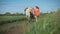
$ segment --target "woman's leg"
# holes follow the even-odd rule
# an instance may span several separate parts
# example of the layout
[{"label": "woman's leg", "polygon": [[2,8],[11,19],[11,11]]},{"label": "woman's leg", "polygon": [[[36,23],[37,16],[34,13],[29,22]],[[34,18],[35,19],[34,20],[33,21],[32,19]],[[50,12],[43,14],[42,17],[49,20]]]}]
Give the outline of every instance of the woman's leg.
[{"label": "woman's leg", "polygon": [[37,16],[35,16],[35,20],[37,23],[38,19]]}]

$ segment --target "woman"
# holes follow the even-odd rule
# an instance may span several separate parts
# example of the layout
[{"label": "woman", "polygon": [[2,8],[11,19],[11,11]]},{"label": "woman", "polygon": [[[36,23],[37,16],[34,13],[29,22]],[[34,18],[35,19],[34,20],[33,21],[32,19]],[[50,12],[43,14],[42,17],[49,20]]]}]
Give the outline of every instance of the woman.
[{"label": "woman", "polygon": [[39,9],[39,7],[37,5],[36,8],[34,10],[34,14],[36,22],[38,21],[38,18],[40,14]]}]

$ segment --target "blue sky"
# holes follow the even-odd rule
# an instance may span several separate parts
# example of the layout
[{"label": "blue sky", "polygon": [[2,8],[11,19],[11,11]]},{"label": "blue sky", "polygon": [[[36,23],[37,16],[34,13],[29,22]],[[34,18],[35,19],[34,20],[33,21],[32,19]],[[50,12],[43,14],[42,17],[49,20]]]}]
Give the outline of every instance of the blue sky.
[{"label": "blue sky", "polygon": [[28,6],[30,6],[34,8],[36,7],[34,6],[39,6],[40,10],[40,12],[46,13],[48,10],[48,12],[58,10],[56,9],[60,9],[60,0],[0,0],[0,14],[3,14],[7,12],[14,13],[18,12],[19,13],[24,13],[24,9]]}]

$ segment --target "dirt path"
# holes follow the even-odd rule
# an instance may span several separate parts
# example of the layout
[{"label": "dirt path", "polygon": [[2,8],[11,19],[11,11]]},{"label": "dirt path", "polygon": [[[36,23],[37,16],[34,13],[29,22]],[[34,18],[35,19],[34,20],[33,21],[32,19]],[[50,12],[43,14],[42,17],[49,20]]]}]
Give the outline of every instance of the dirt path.
[{"label": "dirt path", "polygon": [[[28,23],[25,23],[26,21],[23,24],[22,22],[16,22],[16,23],[5,24],[6,25],[0,26],[1,28],[0,29],[6,29],[10,31],[4,32],[2,34],[23,34],[24,32],[27,32],[27,29],[32,25]],[[10,30],[9,29],[10,29]]]},{"label": "dirt path", "polygon": [[8,32],[3,33],[6,34],[23,34],[23,29],[21,28],[15,28],[10,31]]},{"label": "dirt path", "polygon": [[27,24],[25,28],[18,28],[20,27],[12,29],[10,32],[6,32],[5,34],[23,34],[24,32],[27,33],[27,29],[31,26]]}]

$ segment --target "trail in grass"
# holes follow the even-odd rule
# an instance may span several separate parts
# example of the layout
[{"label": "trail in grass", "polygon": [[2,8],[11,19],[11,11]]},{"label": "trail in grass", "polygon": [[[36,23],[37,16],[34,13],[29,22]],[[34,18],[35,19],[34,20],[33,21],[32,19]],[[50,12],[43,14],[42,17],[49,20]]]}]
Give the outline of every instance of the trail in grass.
[{"label": "trail in grass", "polygon": [[3,26],[0,26],[1,27],[0,30],[1,32],[2,30],[1,34],[22,34],[27,33],[27,31],[31,26],[32,24],[28,22],[26,20],[24,21],[18,21],[14,23],[10,23],[2,25]]}]

